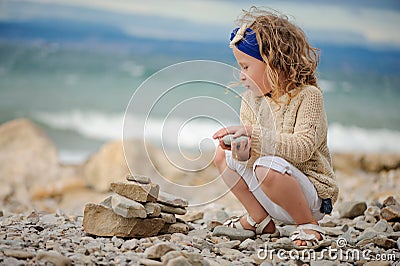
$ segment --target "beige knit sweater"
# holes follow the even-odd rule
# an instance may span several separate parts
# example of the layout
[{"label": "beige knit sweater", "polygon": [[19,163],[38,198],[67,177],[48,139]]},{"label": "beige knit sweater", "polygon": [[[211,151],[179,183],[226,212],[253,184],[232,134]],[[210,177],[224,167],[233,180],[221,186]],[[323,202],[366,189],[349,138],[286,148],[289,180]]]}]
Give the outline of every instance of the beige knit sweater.
[{"label": "beige knit sweater", "polygon": [[331,157],[327,145],[327,120],[323,102],[322,92],[317,88],[313,86],[307,86],[298,90],[298,94],[288,102],[289,97],[287,94],[282,96],[278,99],[279,104],[273,102],[271,98],[267,97],[254,97],[251,91],[247,91],[243,94],[240,114],[241,122],[244,125],[253,127],[250,159],[246,162],[248,167],[252,167],[256,159],[262,156],[269,155],[273,155],[281,157],[285,159],[296,167],[308,177],[315,187],[319,196],[324,199],[331,198],[332,203],[336,202],[338,195],[338,187],[335,178],[332,166]]}]

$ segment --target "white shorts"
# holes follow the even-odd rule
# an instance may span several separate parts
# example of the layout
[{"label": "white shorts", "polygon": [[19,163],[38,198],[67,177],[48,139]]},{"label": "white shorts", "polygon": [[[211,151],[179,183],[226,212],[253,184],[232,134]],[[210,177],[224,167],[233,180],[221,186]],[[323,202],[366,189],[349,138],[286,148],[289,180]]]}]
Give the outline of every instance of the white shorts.
[{"label": "white shorts", "polygon": [[274,170],[283,174],[286,173],[294,177],[298,182],[303,191],[312,213],[316,220],[320,220],[326,215],[320,212],[320,208],[322,200],[318,195],[314,186],[308,178],[298,169],[281,157],[271,156],[260,157],[255,162],[252,169],[248,168],[244,165],[233,159],[231,151],[225,150],[227,166],[231,169],[236,171],[244,180],[255,197],[264,208],[270,215],[273,218],[287,224],[295,224],[295,223],[291,216],[281,207],[269,199],[267,195],[262,191],[255,173],[256,166],[262,166]]}]

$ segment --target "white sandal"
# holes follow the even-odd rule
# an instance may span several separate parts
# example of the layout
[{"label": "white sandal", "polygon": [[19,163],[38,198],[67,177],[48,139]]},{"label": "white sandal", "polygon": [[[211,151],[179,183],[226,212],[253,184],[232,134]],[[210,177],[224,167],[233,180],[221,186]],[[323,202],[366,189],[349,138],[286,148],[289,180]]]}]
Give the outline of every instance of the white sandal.
[{"label": "white sandal", "polygon": [[[297,227],[298,230],[294,231],[289,238],[293,241],[297,240],[301,240],[306,242],[306,246],[302,246],[294,245],[297,249],[315,249],[321,246],[321,242],[326,239],[325,238],[325,232],[320,226],[313,224],[302,224]],[[305,230],[312,230],[318,232],[321,236],[321,240],[318,240],[316,236],[313,234],[309,234],[304,231]]]},{"label": "white sandal", "polygon": [[[248,214],[247,213],[246,218],[247,222],[252,226],[256,228],[255,232],[257,236],[258,235],[262,235],[265,228],[269,223],[272,220],[270,215],[267,215],[265,219],[259,223],[256,223],[252,217]],[[224,226],[228,226],[228,227],[246,230],[250,230],[248,229],[244,229],[241,223],[240,224],[240,220],[244,215],[238,217],[236,216],[230,218],[225,222],[223,224]],[[275,233],[279,232],[276,227],[274,233],[271,234],[277,234]]]}]

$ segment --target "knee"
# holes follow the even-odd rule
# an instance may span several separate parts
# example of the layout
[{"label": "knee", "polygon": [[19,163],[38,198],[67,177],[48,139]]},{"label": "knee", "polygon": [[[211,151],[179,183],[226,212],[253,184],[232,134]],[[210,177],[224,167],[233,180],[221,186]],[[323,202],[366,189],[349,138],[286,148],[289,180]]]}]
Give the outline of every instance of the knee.
[{"label": "knee", "polygon": [[216,167],[219,168],[224,165],[226,159],[225,156],[225,152],[226,151],[222,150],[219,146],[216,151],[216,153],[213,161]]},{"label": "knee", "polygon": [[266,187],[271,187],[278,182],[280,182],[280,180],[282,180],[281,174],[277,172],[276,171],[265,167],[259,166],[257,166],[254,171],[255,171],[255,174],[260,184]]}]

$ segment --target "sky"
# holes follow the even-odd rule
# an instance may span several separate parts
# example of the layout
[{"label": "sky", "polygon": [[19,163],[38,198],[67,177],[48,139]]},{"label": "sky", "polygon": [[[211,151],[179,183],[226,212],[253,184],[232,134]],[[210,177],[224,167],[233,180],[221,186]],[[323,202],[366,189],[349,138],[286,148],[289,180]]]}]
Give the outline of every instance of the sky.
[{"label": "sky", "polygon": [[366,0],[331,1],[322,0],[296,1],[275,0],[270,1],[186,0],[149,0],[145,1],[125,0],[31,0],[0,0],[0,21],[7,21],[64,20],[102,25],[111,25],[130,35],[160,39],[196,41],[225,41],[231,30],[235,25],[234,21],[241,13],[241,9],[248,9],[251,5],[260,6],[265,5],[285,14],[305,31],[309,38],[316,41],[338,44],[346,44],[379,48],[388,48],[400,49],[400,1],[394,0],[382,0],[378,1]]}]

